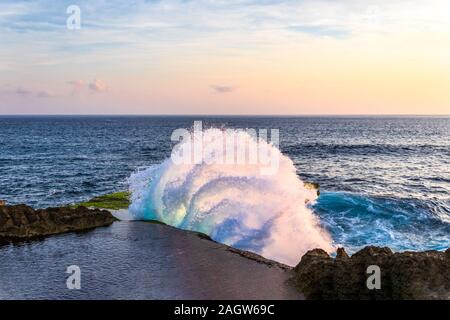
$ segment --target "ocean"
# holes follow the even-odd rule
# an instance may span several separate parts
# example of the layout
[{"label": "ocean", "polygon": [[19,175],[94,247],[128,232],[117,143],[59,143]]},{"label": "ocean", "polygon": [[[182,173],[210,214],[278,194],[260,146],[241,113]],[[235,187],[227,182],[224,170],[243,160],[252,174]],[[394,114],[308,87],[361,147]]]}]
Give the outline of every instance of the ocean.
[{"label": "ocean", "polygon": [[69,204],[87,200],[95,196],[128,189],[130,176],[137,171],[159,164],[169,157],[173,146],[170,136],[174,129],[192,127],[194,121],[202,121],[204,127],[245,129],[280,129],[280,151],[292,160],[300,180],[319,183],[321,194],[310,208],[330,235],[335,246],[343,246],[351,253],[367,245],[389,246],[394,250],[442,250],[450,247],[450,117],[401,116],[377,117],[354,116],[350,117],[312,117],[190,116],[0,116],[0,198],[11,204],[25,203],[37,208]]}]

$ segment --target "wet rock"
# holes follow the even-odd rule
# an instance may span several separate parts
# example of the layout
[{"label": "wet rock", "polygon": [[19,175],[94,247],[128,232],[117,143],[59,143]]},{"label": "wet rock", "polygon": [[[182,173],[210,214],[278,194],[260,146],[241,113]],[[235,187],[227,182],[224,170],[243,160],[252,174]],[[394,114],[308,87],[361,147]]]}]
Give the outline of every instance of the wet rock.
[{"label": "wet rock", "polygon": [[[344,249],[338,249],[336,259],[331,258],[327,253],[322,250],[317,249],[307,252],[296,267],[294,281],[299,289],[309,299],[434,299],[450,299],[450,251],[442,252],[435,251],[394,253],[388,248],[381,248],[369,246],[349,257]],[[380,270],[380,280],[381,288],[370,290],[367,285],[367,279],[373,274],[367,272],[369,266],[378,266]]]},{"label": "wet rock", "polygon": [[72,208],[65,207],[34,210],[33,208],[25,205],[16,205],[14,206],[0,206],[0,239],[5,240],[22,240],[36,237],[40,237],[68,232],[75,231],[81,231],[103,226],[107,226],[116,220],[108,211],[95,209],[95,210],[88,209],[84,207]]},{"label": "wet rock", "polygon": [[346,252],[344,248],[338,248],[337,251],[336,260],[344,260],[350,258],[348,254]]},{"label": "wet rock", "polygon": [[321,195],[320,194],[320,185],[318,183],[312,182],[304,182],[304,184],[305,188],[311,190],[315,190],[317,192],[317,196]]},{"label": "wet rock", "polygon": [[334,261],[323,249],[314,249],[303,256],[300,263],[294,268],[296,282],[299,287],[301,292],[309,299],[332,299]]}]

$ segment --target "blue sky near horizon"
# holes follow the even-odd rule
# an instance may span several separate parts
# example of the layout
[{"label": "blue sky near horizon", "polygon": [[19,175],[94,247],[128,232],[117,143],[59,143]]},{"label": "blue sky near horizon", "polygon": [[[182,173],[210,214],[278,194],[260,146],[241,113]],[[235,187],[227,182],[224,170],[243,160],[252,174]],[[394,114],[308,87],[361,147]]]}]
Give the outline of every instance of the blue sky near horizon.
[{"label": "blue sky near horizon", "polygon": [[[213,114],[378,114],[448,114],[450,109],[450,50],[447,44],[450,39],[450,5],[444,0],[421,1],[407,0],[392,1],[270,0],[202,0],[66,1],[20,1],[2,0],[0,6],[0,114],[83,114],[87,113],[186,114],[192,113]],[[66,29],[67,7],[74,4],[81,8],[81,30]]]}]

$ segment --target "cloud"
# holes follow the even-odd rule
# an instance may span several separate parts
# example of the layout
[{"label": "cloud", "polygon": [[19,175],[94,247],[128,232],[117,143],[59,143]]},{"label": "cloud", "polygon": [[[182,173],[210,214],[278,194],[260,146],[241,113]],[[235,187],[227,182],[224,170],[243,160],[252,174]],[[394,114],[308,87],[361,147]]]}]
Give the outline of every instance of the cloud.
[{"label": "cloud", "polygon": [[225,85],[211,85],[211,88],[214,92],[222,94],[226,93],[230,93],[234,91],[235,89],[234,87]]},{"label": "cloud", "polygon": [[45,91],[40,91],[36,93],[36,96],[40,98],[49,98],[54,97],[54,94],[48,91],[47,91],[43,90]]},{"label": "cloud", "polygon": [[107,90],[107,88],[106,84],[102,81],[98,79],[96,79],[91,83],[89,84],[89,88],[92,92],[97,93],[103,92]]},{"label": "cloud", "polygon": [[0,89],[0,94],[13,95],[20,97],[27,98],[31,98],[35,97],[40,98],[47,98],[54,97],[55,95],[49,91],[45,90],[36,91],[23,87],[16,87],[16,88],[9,86],[11,85],[7,85]]},{"label": "cloud", "polygon": [[34,93],[30,90],[25,88],[19,87],[20,88],[16,88],[13,92],[15,94],[19,96],[24,96],[22,97],[29,96],[30,96]]},{"label": "cloud", "polygon": [[97,79],[93,79],[95,80],[87,84],[84,80],[78,79],[79,80],[75,80],[67,81],[67,84],[71,86],[73,90],[71,94],[77,94],[81,92],[85,87],[88,88],[91,93],[100,93],[106,91],[107,91],[108,87],[104,81]]},{"label": "cloud", "polygon": [[349,37],[352,33],[350,31],[342,28],[325,26],[319,25],[295,25],[289,27],[289,31],[290,30],[307,34],[315,36],[324,37],[340,38],[340,39]]},{"label": "cloud", "polygon": [[81,93],[79,92],[84,88],[85,84],[86,83],[82,80],[71,80],[66,83],[72,87],[72,92],[73,96],[75,94]]},{"label": "cloud", "polygon": [[76,88],[81,89],[84,85],[85,84],[83,80],[71,80],[73,81],[69,81],[66,83]]},{"label": "cloud", "polygon": [[107,91],[108,88],[104,81],[97,79],[90,83],[85,82],[84,80],[79,79],[77,80],[70,80],[65,83],[72,88],[72,92],[61,93],[57,94],[49,90],[45,89],[31,89],[24,86],[16,86],[8,84],[6,85],[0,85],[0,94],[2,94],[24,98],[49,98],[67,96],[80,93],[86,88],[93,93],[98,93],[102,92]]}]

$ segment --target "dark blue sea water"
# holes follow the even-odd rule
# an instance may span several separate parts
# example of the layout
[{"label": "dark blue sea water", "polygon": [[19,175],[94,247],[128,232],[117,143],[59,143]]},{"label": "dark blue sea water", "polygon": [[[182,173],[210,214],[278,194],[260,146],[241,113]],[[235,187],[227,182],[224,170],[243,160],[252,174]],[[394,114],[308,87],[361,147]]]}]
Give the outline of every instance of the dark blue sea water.
[{"label": "dark blue sea water", "polygon": [[313,209],[332,236],[335,243],[354,250],[368,244],[387,245],[397,250],[443,249],[450,246],[450,117],[188,117],[120,117],[116,116],[80,117],[47,116],[43,117],[2,117],[0,119],[0,198],[12,203],[26,203],[36,207],[55,206],[82,201],[97,195],[126,189],[128,176],[137,169],[160,163],[169,156],[173,145],[169,138],[174,128],[191,128],[194,120],[202,120],[205,126],[235,128],[280,129],[280,149],[293,160],[302,180],[320,183],[322,193]]}]

